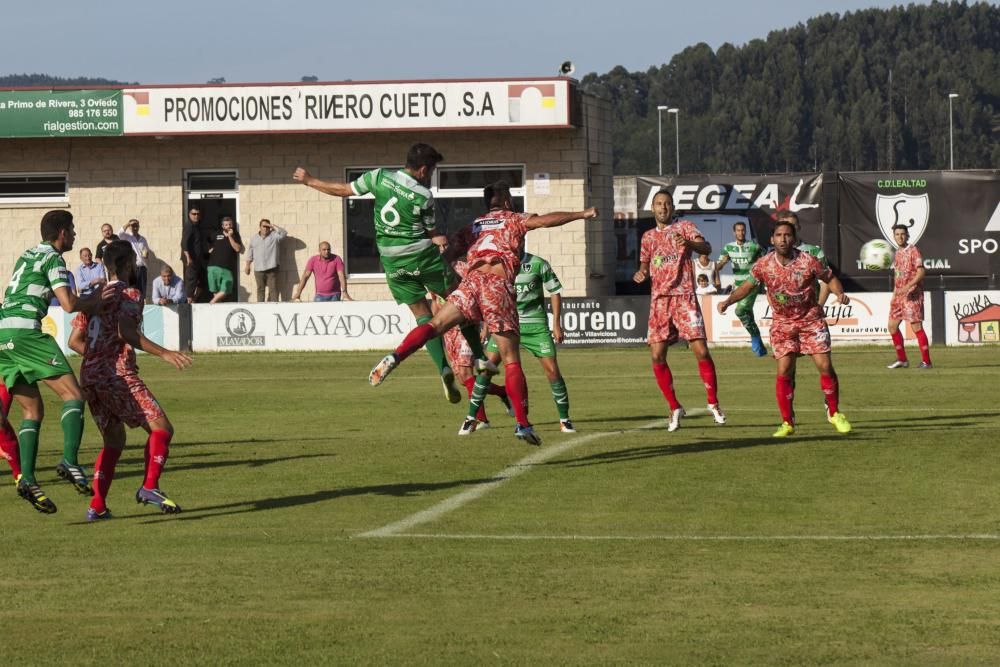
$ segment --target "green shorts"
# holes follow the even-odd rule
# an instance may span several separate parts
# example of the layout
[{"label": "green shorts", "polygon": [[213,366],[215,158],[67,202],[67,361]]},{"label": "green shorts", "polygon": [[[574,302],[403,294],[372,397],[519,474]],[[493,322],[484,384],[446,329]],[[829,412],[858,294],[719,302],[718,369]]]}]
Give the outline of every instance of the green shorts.
[{"label": "green shorts", "polygon": [[403,257],[381,257],[388,286],[397,304],[410,305],[424,300],[428,291],[445,297],[453,281],[452,273],[445,263],[437,245],[432,246],[416,254]]},{"label": "green shorts", "polygon": [[73,373],[70,365],[53,337],[36,329],[0,329],[0,375],[8,388],[13,388],[15,384],[20,383],[32,385],[41,380]]},{"label": "green shorts", "polygon": [[[752,314],[755,302],[759,292],[759,286],[757,286],[744,298],[737,302],[736,307],[737,316],[746,313]],[[734,289],[739,287],[745,280],[734,284]]]},{"label": "green shorts", "polygon": [[[519,332],[520,346],[532,353],[537,358],[556,358],[556,348],[550,330],[546,324],[529,324],[521,326]],[[493,336],[491,337],[486,348],[486,353],[498,353],[499,349]]]},{"label": "green shorts", "polygon": [[232,290],[234,283],[233,273],[227,268],[219,266],[210,266],[207,267],[207,276],[208,288],[213,294],[221,292],[229,294]]}]

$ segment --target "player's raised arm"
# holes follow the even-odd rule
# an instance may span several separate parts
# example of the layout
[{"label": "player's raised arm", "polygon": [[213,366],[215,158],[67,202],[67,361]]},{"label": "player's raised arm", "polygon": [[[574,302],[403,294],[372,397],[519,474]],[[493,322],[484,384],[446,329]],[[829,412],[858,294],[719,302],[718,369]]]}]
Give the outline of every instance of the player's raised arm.
[{"label": "player's raised arm", "polygon": [[682,243],[689,248],[690,248],[697,254],[711,255],[712,251],[711,244],[705,240],[700,234],[693,239],[683,238]]},{"label": "player's raised arm", "polygon": [[302,183],[307,186],[329,195],[341,197],[347,197],[355,195],[349,184],[343,182],[329,181],[323,181],[311,175],[309,171],[302,167],[297,167],[293,174],[293,180]]},{"label": "player's raised arm", "polygon": [[597,217],[598,211],[596,207],[591,207],[585,210],[573,212],[554,212],[542,215],[536,215],[529,218],[524,221],[525,227],[530,230],[533,229],[555,227],[564,225],[579,219],[587,220]]}]

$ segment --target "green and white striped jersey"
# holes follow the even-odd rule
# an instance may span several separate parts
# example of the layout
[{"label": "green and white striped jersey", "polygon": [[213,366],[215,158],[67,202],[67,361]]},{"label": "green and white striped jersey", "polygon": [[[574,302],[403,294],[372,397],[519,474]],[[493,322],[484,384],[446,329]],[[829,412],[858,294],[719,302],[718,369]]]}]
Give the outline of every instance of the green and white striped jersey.
[{"label": "green and white striped jersey", "polygon": [[393,171],[382,169],[376,169],[364,173],[350,185],[355,195],[373,194],[375,199],[374,222],[377,245],[381,256],[390,257],[406,256],[422,251],[432,244],[426,232],[435,229],[433,197],[430,191],[403,170]]},{"label": "green and white striped jersey", "polygon": [[544,259],[526,252],[521,261],[520,270],[515,279],[515,288],[520,325],[531,324],[548,324],[547,316],[544,299],[544,292],[555,294],[562,290],[562,286],[557,276],[552,269],[551,265]]},{"label": "green and white striped jersey", "polygon": [[818,246],[810,244],[801,241],[796,248],[811,255],[817,259],[825,269],[830,265],[824,251]]},{"label": "green and white striped jersey", "polygon": [[737,286],[749,278],[751,268],[756,260],[764,254],[760,245],[754,241],[747,240],[741,245],[734,241],[723,246],[719,259],[728,257],[732,267],[734,281]]},{"label": "green and white striped jersey", "polygon": [[42,319],[46,316],[54,288],[70,286],[68,270],[62,256],[48,243],[43,243],[24,252],[15,265],[13,274],[5,291],[3,304],[0,308],[0,329],[40,329]]}]

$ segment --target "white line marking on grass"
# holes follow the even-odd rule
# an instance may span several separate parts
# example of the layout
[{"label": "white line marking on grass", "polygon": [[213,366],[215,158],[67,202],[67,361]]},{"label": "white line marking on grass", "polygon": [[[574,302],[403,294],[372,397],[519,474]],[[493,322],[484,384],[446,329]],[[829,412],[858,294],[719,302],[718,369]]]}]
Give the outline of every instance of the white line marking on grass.
[{"label": "white line marking on grass", "polygon": [[382,535],[366,534],[361,536],[371,536],[422,539],[453,540],[535,541],[620,541],[639,542],[646,541],[707,542],[783,542],[787,541],[818,542],[909,541],[1000,541],[1000,534],[963,534],[889,535],[694,535],[649,535],[643,536],[617,535],[517,535],[391,533]]},{"label": "white line marking on grass", "polygon": [[[627,432],[654,428],[664,424],[666,420],[660,419],[637,428],[617,431],[607,431],[578,436],[556,445],[545,447],[525,457],[491,477],[491,481],[477,485],[432,506],[394,523],[361,534],[357,537],[389,537],[396,536],[416,526],[434,521],[444,515],[480,498],[508,481],[529,471],[535,466],[545,462],[575,448],[602,438]],[[695,409],[687,414],[698,414]]]}]

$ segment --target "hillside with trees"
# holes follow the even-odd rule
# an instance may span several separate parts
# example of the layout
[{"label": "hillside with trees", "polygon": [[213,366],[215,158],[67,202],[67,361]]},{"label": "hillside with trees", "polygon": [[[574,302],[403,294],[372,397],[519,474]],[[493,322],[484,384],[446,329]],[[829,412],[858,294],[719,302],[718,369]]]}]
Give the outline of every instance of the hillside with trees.
[{"label": "hillside with trees", "polygon": [[[955,168],[997,168],[1000,164],[1000,7],[984,3],[966,4],[955,2],[823,15],[740,46],[724,44],[716,52],[703,43],[685,48],[665,65],[633,73],[620,66],[603,75],[589,74],[581,82],[582,89],[612,101],[615,115],[614,140],[615,174],[657,173],[657,105],[679,108],[681,172],[694,173],[943,169],[949,166],[949,93],[959,94],[953,101]],[[674,173],[675,116],[663,112],[663,173]]]},{"label": "hillside with trees", "polygon": [[138,85],[134,82],[124,82],[92,77],[76,77],[70,78],[56,77],[43,74],[14,74],[12,75],[0,75],[0,88],[27,87],[63,87],[86,86],[105,86]]}]

